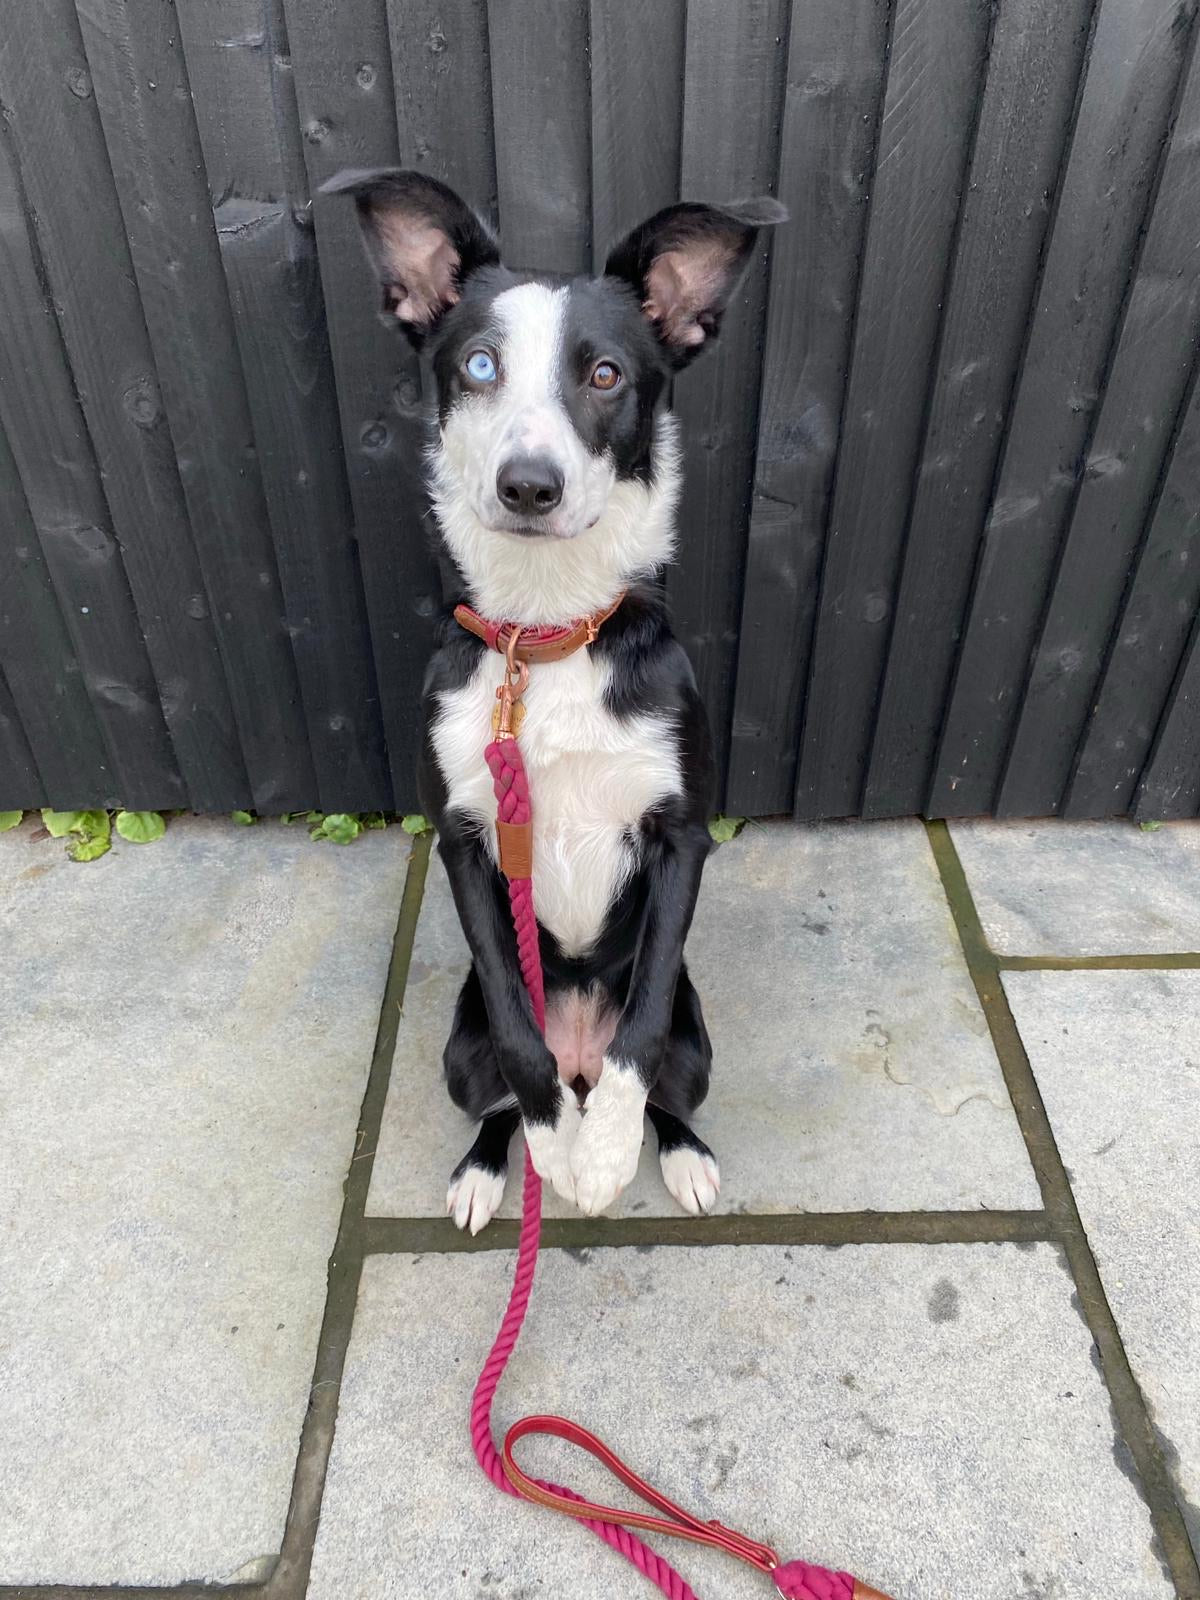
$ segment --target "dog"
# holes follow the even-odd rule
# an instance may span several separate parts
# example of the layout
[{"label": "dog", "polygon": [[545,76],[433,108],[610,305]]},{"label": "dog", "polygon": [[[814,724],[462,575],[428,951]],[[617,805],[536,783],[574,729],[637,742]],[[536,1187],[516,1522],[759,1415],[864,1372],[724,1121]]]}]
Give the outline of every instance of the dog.
[{"label": "dog", "polygon": [[[677,428],[667,404],[671,378],[712,344],[762,228],[786,220],[782,206],[767,197],[725,206],[683,203],[663,208],[614,247],[601,274],[569,276],[506,269],[493,232],[449,186],[417,171],[342,172],[324,190],[351,197],[382,292],[383,315],[428,358],[437,401],[428,472],[438,530],[484,638],[447,615],[423,687],[425,729],[418,781],[472,957],[443,1056],[449,1097],[480,1127],[451,1177],[446,1208],[458,1226],[479,1233],[501,1205],[511,1139],[520,1124],[539,1176],[586,1214],[604,1212],[635,1175],[648,1114],[668,1190],[688,1213],[710,1211],[720,1190],[717,1160],[689,1123],[708,1090],[713,1049],[683,955],[710,840],[715,771],[707,719],[687,657],[671,633],[660,576],[672,553],[681,473]],[[583,647],[531,668],[520,737],[533,811],[533,887],[546,989],[546,1031],[539,1032],[522,979],[497,847],[493,782],[483,754],[506,661],[494,644],[497,624],[560,630],[586,622]]]}]

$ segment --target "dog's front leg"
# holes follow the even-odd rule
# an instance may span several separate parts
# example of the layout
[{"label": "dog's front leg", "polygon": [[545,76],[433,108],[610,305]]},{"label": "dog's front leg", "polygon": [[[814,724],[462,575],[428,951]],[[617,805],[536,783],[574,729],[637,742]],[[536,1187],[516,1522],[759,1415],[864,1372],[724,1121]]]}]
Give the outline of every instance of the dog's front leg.
[{"label": "dog's front leg", "polygon": [[574,1182],[568,1158],[581,1122],[575,1093],[561,1084],[554,1058],[537,1026],[521,974],[514,931],[507,915],[505,887],[477,834],[443,820],[439,849],[480,981],[500,1073],[517,1100],[531,1157],[539,1175],[567,1200],[575,1201]]},{"label": "dog's front leg", "polygon": [[668,832],[650,866],[646,907],[625,1004],[604,1060],[600,1079],[587,1099],[582,1127],[570,1156],[577,1205],[590,1215],[604,1211],[635,1176],[642,1140],[645,1105],[662,1067],[686,937],[691,923],[705,860],[712,846],[704,825],[689,824]]}]

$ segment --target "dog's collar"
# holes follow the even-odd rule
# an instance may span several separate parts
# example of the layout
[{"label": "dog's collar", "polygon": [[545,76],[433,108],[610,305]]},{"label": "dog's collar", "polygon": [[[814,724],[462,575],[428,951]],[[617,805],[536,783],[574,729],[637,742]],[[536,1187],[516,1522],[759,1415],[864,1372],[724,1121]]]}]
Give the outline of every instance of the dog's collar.
[{"label": "dog's collar", "polygon": [[482,617],[466,604],[459,604],[454,611],[454,618],[462,627],[482,640],[489,648],[505,653],[515,630],[518,634],[514,655],[518,661],[535,664],[562,660],[584,646],[593,644],[601,627],[616,611],[626,596],[623,590],[610,606],[563,627],[524,627],[511,621],[495,622]]}]

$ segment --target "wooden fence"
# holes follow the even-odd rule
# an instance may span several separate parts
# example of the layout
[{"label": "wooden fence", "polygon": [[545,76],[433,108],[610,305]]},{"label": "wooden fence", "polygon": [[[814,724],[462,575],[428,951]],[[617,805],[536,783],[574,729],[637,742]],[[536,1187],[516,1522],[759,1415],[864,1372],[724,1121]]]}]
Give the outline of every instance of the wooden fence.
[{"label": "wooden fence", "polygon": [[385,810],[412,806],[418,687],[441,591],[419,479],[421,375],[380,324],[349,207],[311,194],[340,167],[405,162],[444,177],[497,217],[514,266],[594,268],[618,232],[672,198],[777,192],[793,215],[753,271],[717,352],[676,385],[688,443],[681,558],[669,582],[679,630],[696,665],[722,748],[731,812],[1192,816],[1200,807],[1200,396],[1200,86],[1194,0],[503,0],[8,0],[0,65],[0,805]]}]

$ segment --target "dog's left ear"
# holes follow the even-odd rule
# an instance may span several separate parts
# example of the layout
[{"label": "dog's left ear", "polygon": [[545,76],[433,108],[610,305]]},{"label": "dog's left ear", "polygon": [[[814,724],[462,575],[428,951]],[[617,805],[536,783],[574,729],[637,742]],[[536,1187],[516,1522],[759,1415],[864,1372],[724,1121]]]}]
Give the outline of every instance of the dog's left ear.
[{"label": "dog's left ear", "polygon": [[611,251],[604,272],[631,286],[675,368],[681,368],[717,336],[723,313],[750,258],[759,228],[786,222],[788,211],[773,198],[761,197],[720,207],[684,202],[663,209],[633,231]]},{"label": "dog's left ear", "polygon": [[367,250],[383,288],[384,315],[396,319],[415,344],[431,331],[443,314],[460,298],[462,284],[473,271],[500,261],[496,240],[482,221],[451,188],[426,174],[411,170],[345,170],[321,186],[321,193],[353,196]]}]

